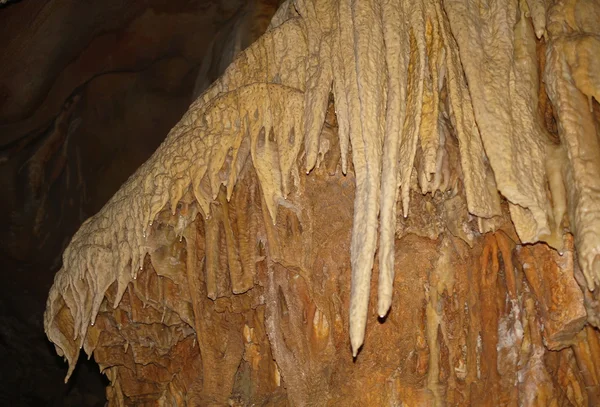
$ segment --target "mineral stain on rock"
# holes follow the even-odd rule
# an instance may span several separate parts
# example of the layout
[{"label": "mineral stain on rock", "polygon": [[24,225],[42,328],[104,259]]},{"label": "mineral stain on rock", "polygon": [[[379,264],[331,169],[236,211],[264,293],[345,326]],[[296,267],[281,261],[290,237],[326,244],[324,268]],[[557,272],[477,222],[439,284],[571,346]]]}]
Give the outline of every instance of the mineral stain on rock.
[{"label": "mineral stain on rock", "polygon": [[[600,84],[598,73],[600,6],[593,1],[574,1],[386,0],[288,0],[282,4],[265,35],[238,55],[223,75],[199,96],[155,153],[73,237],[48,298],[44,324],[48,336],[73,369],[81,347],[96,360],[111,381],[107,394],[111,404],[208,405],[594,405],[600,395],[600,343],[597,331],[596,285],[600,282],[600,161],[598,99]],[[551,105],[558,128],[547,128],[539,105]],[[538,58],[539,41],[546,43],[546,59]]]}]

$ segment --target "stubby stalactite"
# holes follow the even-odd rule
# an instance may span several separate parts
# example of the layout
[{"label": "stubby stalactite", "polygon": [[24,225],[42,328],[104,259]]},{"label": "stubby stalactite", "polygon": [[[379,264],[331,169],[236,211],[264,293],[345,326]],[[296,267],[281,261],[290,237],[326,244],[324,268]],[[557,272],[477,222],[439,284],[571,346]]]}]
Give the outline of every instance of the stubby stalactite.
[{"label": "stubby stalactite", "polygon": [[276,13],[269,31],[236,58],[227,71],[194,102],[161,146],[99,213],[85,222],[68,247],[48,300],[44,323],[49,338],[73,370],[81,347],[94,358],[112,382],[106,393],[111,404],[204,405],[594,405],[600,401],[600,380],[597,284],[600,277],[600,164],[597,44],[600,6],[591,1],[502,1],[491,4],[468,0],[412,1],[287,0]]}]

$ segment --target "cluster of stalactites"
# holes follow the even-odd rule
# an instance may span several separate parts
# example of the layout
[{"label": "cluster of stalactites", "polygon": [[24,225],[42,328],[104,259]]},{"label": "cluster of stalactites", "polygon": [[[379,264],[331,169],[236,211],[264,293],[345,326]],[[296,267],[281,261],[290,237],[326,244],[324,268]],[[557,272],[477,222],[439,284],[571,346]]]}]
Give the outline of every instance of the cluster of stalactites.
[{"label": "cluster of stalactites", "polygon": [[[128,285],[141,269],[146,255],[157,248],[152,236],[153,222],[161,211],[168,207],[179,219],[176,230],[180,237],[199,211],[206,217],[210,217],[210,205],[217,197],[222,186],[226,188],[228,200],[246,163],[252,163],[260,182],[265,204],[274,222],[278,205],[288,195],[298,174],[295,163],[303,142],[302,119],[305,81],[304,64],[306,49],[303,27],[298,19],[285,22],[281,27],[264,35],[261,40],[242,53],[219,80],[197,99],[154,154],[120,189],[101,210],[82,225],[63,254],[63,266],[56,276],[48,298],[44,321],[47,335],[56,346],[57,352],[69,361],[68,379],[73,370],[86,337],[88,326],[93,324],[109,287],[116,283],[117,291],[113,306],[117,307]],[[192,196],[195,203],[182,212],[177,207],[184,196]],[[65,304],[70,318],[64,314]]]},{"label": "cluster of stalactites", "polygon": [[[537,115],[538,78],[533,29],[526,15],[529,6],[507,1],[498,3],[485,17],[478,14],[476,2],[448,1],[443,7],[436,1],[298,1],[294,3],[306,26],[308,51],[304,125],[307,172],[314,167],[318,153],[320,132],[329,91],[333,91],[339,128],[342,171],[346,172],[348,149],[351,144],[356,186],[351,252],[352,280],[350,319],[350,336],[354,356],[363,342],[367,318],[371,273],[379,235],[379,265],[378,314],[383,317],[389,310],[392,300],[397,201],[401,201],[403,216],[408,216],[412,176],[416,176],[423,193],[457,187],[452,181],[445,144],[451,135],[458,139],[462,180],[469,212],[480,218],[481,232],[489,231],[486,221],[501,214],[499,193],[506,198],[521,241],[532,242],[543,239],[557,245],[560,241],[560,224],[563,193],[555,193],[555,213],[547,197],[546,155],[552,148]],[[564,187],[559,173],[557,190]],[[498,39],[497,31],[507,36]]]},{"label": "cluster of stalactites", "polygon": [[[590,1],[559,1],[548,11],[546,1],[506,0],[483,6],[479,0],[419,1],[390,1],[298,0],[294,3],[306,26],[308,51],[304,122],[307,172],[315,165],[328,91],[332,89],[336,106],[343,171],[347,169],[348,148],[351,144],[356,182],[356,190],[351,250],[352,274],[350,337],[354,356],[363,342],[368,310],[370,279],[379,234],[379,257],[378,315],[385,316],[392,301],[397,200],[407,217],[412,179],[415,175],[423,193],[457,187],[452,181],[445,144],[451,135],[458,139],[461,182],[465,193],[469,212],[479,219],[480,233],[493,229],[493,218],[501,214],[500,196],[506,199],[518,236],[523,243],[543,241],[561,252],[565,227],[564,216],[568,209],[570,227],[576,234],[579,259],[591,290],[600,279],[600,151],[592,113],[575,114],[583,109],[585,99],[599,96],[600,80],[592,67],[600,54],[597,39],[599,6]],[[536,38],[549,40],[550,62],[546,70],[549,96],[556,106],[561,144],[555,144],[545,128],[538,111],[540,84]],[[551,24],[562,28],[546,30],[546,14]],[[584,38],[567,37],[572,31],[585,34]],[[581,109],[572,108],[575,103],[582,103]]]},{"label": "cluster of stalactites", "polygon": [[[456,188],[456,174],[450,174],[446,146],[450,137],[458,139],[461,184],[470,214],[478,218],[481,232],[489,231],[500,212],[500,195],[507,200],[516,231],[523,242],[545,241],[560,250],[564,214],[568,209],[571,228],[575,230],[580,260],[591,289],[600,278],[600,261],[594,261],[600,251],[598,193],[600,155],[591,113],[578,113],[577,91],[597,98],[600,86],[589,65],[576,64],[578,55],[586,54],[591,62],[597,38],[590,35],[571,52],[561,32],[571,30],[579,21],[560,23],[560,12],[549,12],[549,21],[564,31],[549,29],[550,47],[546,78],[557,114],[562,145],[552,144],[537,114],[539,83],[535,36],[546,36],[546,2],[534,0],[502,0],[483,7],[475,0],[436,1],[386,0],[287,0],[275,17],[269,31],[237,58],[224,74],[192,106],[161,146],[96,216],[85,222],[65,252],[63,266],[50,293],[44,324],[49,337],[67,357],[73,367],[88,324],[92,323],[107,289],[115,281],[119,287],[115,306],[149,250],[148,237],[155,216],[168,205],[173,211],[184,194],[190,190],[204,216],[209,216],[210,205],[224,184],[229,197],[248,157],[255,167],[272,221],[276,221],[276,208],[293,188],[292,180],[297,179],[296,161],[304,143],[305,170],[309,173],[318,161],[321,133],[331,91],[335,98],[342,171],[347,173],[350,145],[356,183],[351,250],[352,278],[350,318],[350,336],[354,356],[363,342],[367,318],[371,272],[379,236],[379,266],[378,315],[386,315],[392,301],[397,203],[400,199],[403,216],[408,216],[411,180],[416,179],[423,193]],[[73,317],[74,340],[61,331],[66,325],[55,318],[62,297]],[[576,127],[577,114],[583,115],[584,128]],[[554,7],[575,7],[568,0]],[[564,179],[576,180],[565,191]],[[190,211],[183,224],[194,219]],[[585,146],[585,156],[578,153]]]}]

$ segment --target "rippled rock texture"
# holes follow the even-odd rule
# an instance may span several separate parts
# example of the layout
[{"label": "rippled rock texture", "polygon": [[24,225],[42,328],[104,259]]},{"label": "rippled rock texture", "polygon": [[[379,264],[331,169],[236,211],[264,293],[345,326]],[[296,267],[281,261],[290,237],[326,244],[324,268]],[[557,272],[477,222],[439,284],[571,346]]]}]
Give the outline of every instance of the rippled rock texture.
[{"label": "rippled rock texture", "polygon": [[287,0],[277,11],[267,32],[241,54],[209,88],[197,83],[198,97],[155,152],[96,215],[88,219],[74,235],[49,294],[44,322],[47,335],[70,365],[69,378],[82,350],[94,358],[110,381],[106,395],[112,405],[508,405],[539,406],[598,405],[600,388],[597,285],[600,281],[600,175],[598,44],[600,8],[594,1],[407,1]]},{"label": "rippled rock texture", "polygon": [[180,1],[84,1],[25,0],[21,1],[0,1],[0,186],[0,274],[0,357],[3,372],[0,387],[0,405],[21,406],[104,406],[106,380],[101,378],[94,360],[80,365],[68,386],[63,384],[66,368],[43,334],[43,311],[54,274],[61,267],[61,253],[83,221],[101,208],[120,186],[155,150],[192,101],[194,88],[215,80],[232,60],[233,55],[257,39],[266,29],[277,6],[277,1],[208,0]]}]

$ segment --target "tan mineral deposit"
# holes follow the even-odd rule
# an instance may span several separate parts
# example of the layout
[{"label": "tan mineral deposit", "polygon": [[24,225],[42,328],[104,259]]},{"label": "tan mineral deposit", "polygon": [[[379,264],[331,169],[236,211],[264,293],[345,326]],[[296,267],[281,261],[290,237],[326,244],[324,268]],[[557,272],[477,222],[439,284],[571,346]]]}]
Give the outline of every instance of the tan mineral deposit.
[{"label": "tan mineral deposit", "polygon": [[45,331],[73,372],[82,347],[108,378],[107,398],[110,406],[600,406],[600,287],[600,2],[591,0],[290,0],[283,2],[266,33],[237,56],[222,76],[201,94],[155,152],[99,212],[83,224],[66,249],[47,302]]}]

